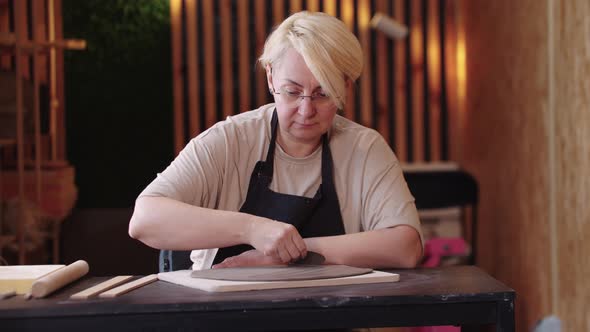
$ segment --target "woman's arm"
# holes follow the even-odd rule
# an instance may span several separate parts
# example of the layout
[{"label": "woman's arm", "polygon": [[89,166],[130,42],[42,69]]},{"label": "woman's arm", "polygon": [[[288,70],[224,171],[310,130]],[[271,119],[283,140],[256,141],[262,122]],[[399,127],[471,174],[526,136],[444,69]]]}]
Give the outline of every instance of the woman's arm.
[{"label": "woman's arm", "polygon": [[129,235],[154,248],[177,250],[184,250],[217,248],[240,244],[249,244],[266,255],[274,257],[284,262],[290,262],[306,255],[306,245],[294,226],[284,223],[239,212],[223,211],[194,206],[164,197],[148,197],[144,196],[137,199],[134,212],[129,225]]},{"label": "woman's arm", "polygon": [[[334,264],[373,268],[415,268],[422,256],[422,248],[420,238],[416,230],[410,226],[401,225],[395,227],[358,233],[325,237],[306,238],[307,250],[322,254],[326,260],[324,264]],[[230,257],[212,268],[222,268],[246,266],[275,265],[283,263],[256,250],[251,250],[236,256]]]},{"label": "woman's arm", "polygon": [[413,268],[418,264],[422,256],[422,246],[418,232],[412,226],[400,225],[395,227],[344,235],[326,237],[306,238],[307,250],[318,252],[326,258],[326,264],[340,264],[359,267],[382,268]]}]

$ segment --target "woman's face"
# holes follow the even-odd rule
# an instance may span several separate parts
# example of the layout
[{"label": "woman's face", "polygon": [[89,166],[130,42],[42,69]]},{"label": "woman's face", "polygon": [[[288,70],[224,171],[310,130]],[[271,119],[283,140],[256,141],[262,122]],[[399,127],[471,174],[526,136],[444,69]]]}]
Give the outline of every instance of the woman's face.
[{"label": "woman's face", "polygon": [[279,64],[275,66],[270,71],[267,67],[267,77],[270,90],[275,92],[274,97],[282,137],[295,143],[312,144],[318,144],[321,137],[331,126],[338,107],[330,100],[321,100],[317,97],[314,102],[309,98],[298,98],[296,103],[288,101],[283,92],[306,96],[324,96],[324,92],[314,76],[310,71],[301,55],[293,49],[289,49],[283,56]]}]

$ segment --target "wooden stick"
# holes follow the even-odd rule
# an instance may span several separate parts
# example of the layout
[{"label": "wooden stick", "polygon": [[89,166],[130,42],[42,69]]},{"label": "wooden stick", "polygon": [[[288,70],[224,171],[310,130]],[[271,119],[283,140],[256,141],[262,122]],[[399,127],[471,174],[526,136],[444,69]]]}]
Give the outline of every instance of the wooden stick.
[{"label": "wooden stick", "polygon": [[126,282],[134,276],[128,275],[126,276],[118,276],[96,285],[74,294],[69,297],[72,299],[87,299],[94,296],[111,289],[122,284]]},{"label": "wooden stick", "polygon": [[158,280],[158,276],[156,274],[152,274],[129,283],[120,286],[100,294],[99,295],[100,298],[113,298],[131,291],[135,289],[143,286]]}]

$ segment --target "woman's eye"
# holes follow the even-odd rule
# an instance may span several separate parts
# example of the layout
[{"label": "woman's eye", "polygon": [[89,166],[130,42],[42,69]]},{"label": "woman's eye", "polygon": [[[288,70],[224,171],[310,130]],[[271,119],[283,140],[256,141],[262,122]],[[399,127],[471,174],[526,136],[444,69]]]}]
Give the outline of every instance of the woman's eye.
[{"label": "woman's eye", "polygon": [[329,98],[329,95],[326,93],[322,91],[318,91],[320,92],[315,92],[313,96],[314,96],[314,98],[324,99]]},{"label": "woman's eye", "polygon": [[289,96],[294,97],[296,97],[300,95],[300,92],[298,91],[288,90],[283,91]]}]

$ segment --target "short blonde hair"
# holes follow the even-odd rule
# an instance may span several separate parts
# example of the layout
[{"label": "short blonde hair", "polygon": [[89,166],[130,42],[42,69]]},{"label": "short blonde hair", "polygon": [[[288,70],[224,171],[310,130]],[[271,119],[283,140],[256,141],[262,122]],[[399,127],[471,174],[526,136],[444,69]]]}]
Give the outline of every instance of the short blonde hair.
[{"label": "short blonde hair", "polygon": [[346,93],[346,80],[353,82],[360,76],[363,66],[363,54],[358,40],[342,21],[325,13],[304,11],[293,14],[285,20],[270,34],[265,43],[263,53],[259,59],[261,66],[266,67],[280,64],[281,58],[287,49],[292,48],[302,56],[309,69],[326,93],[330,95],[339,109],[343,109]]}]

